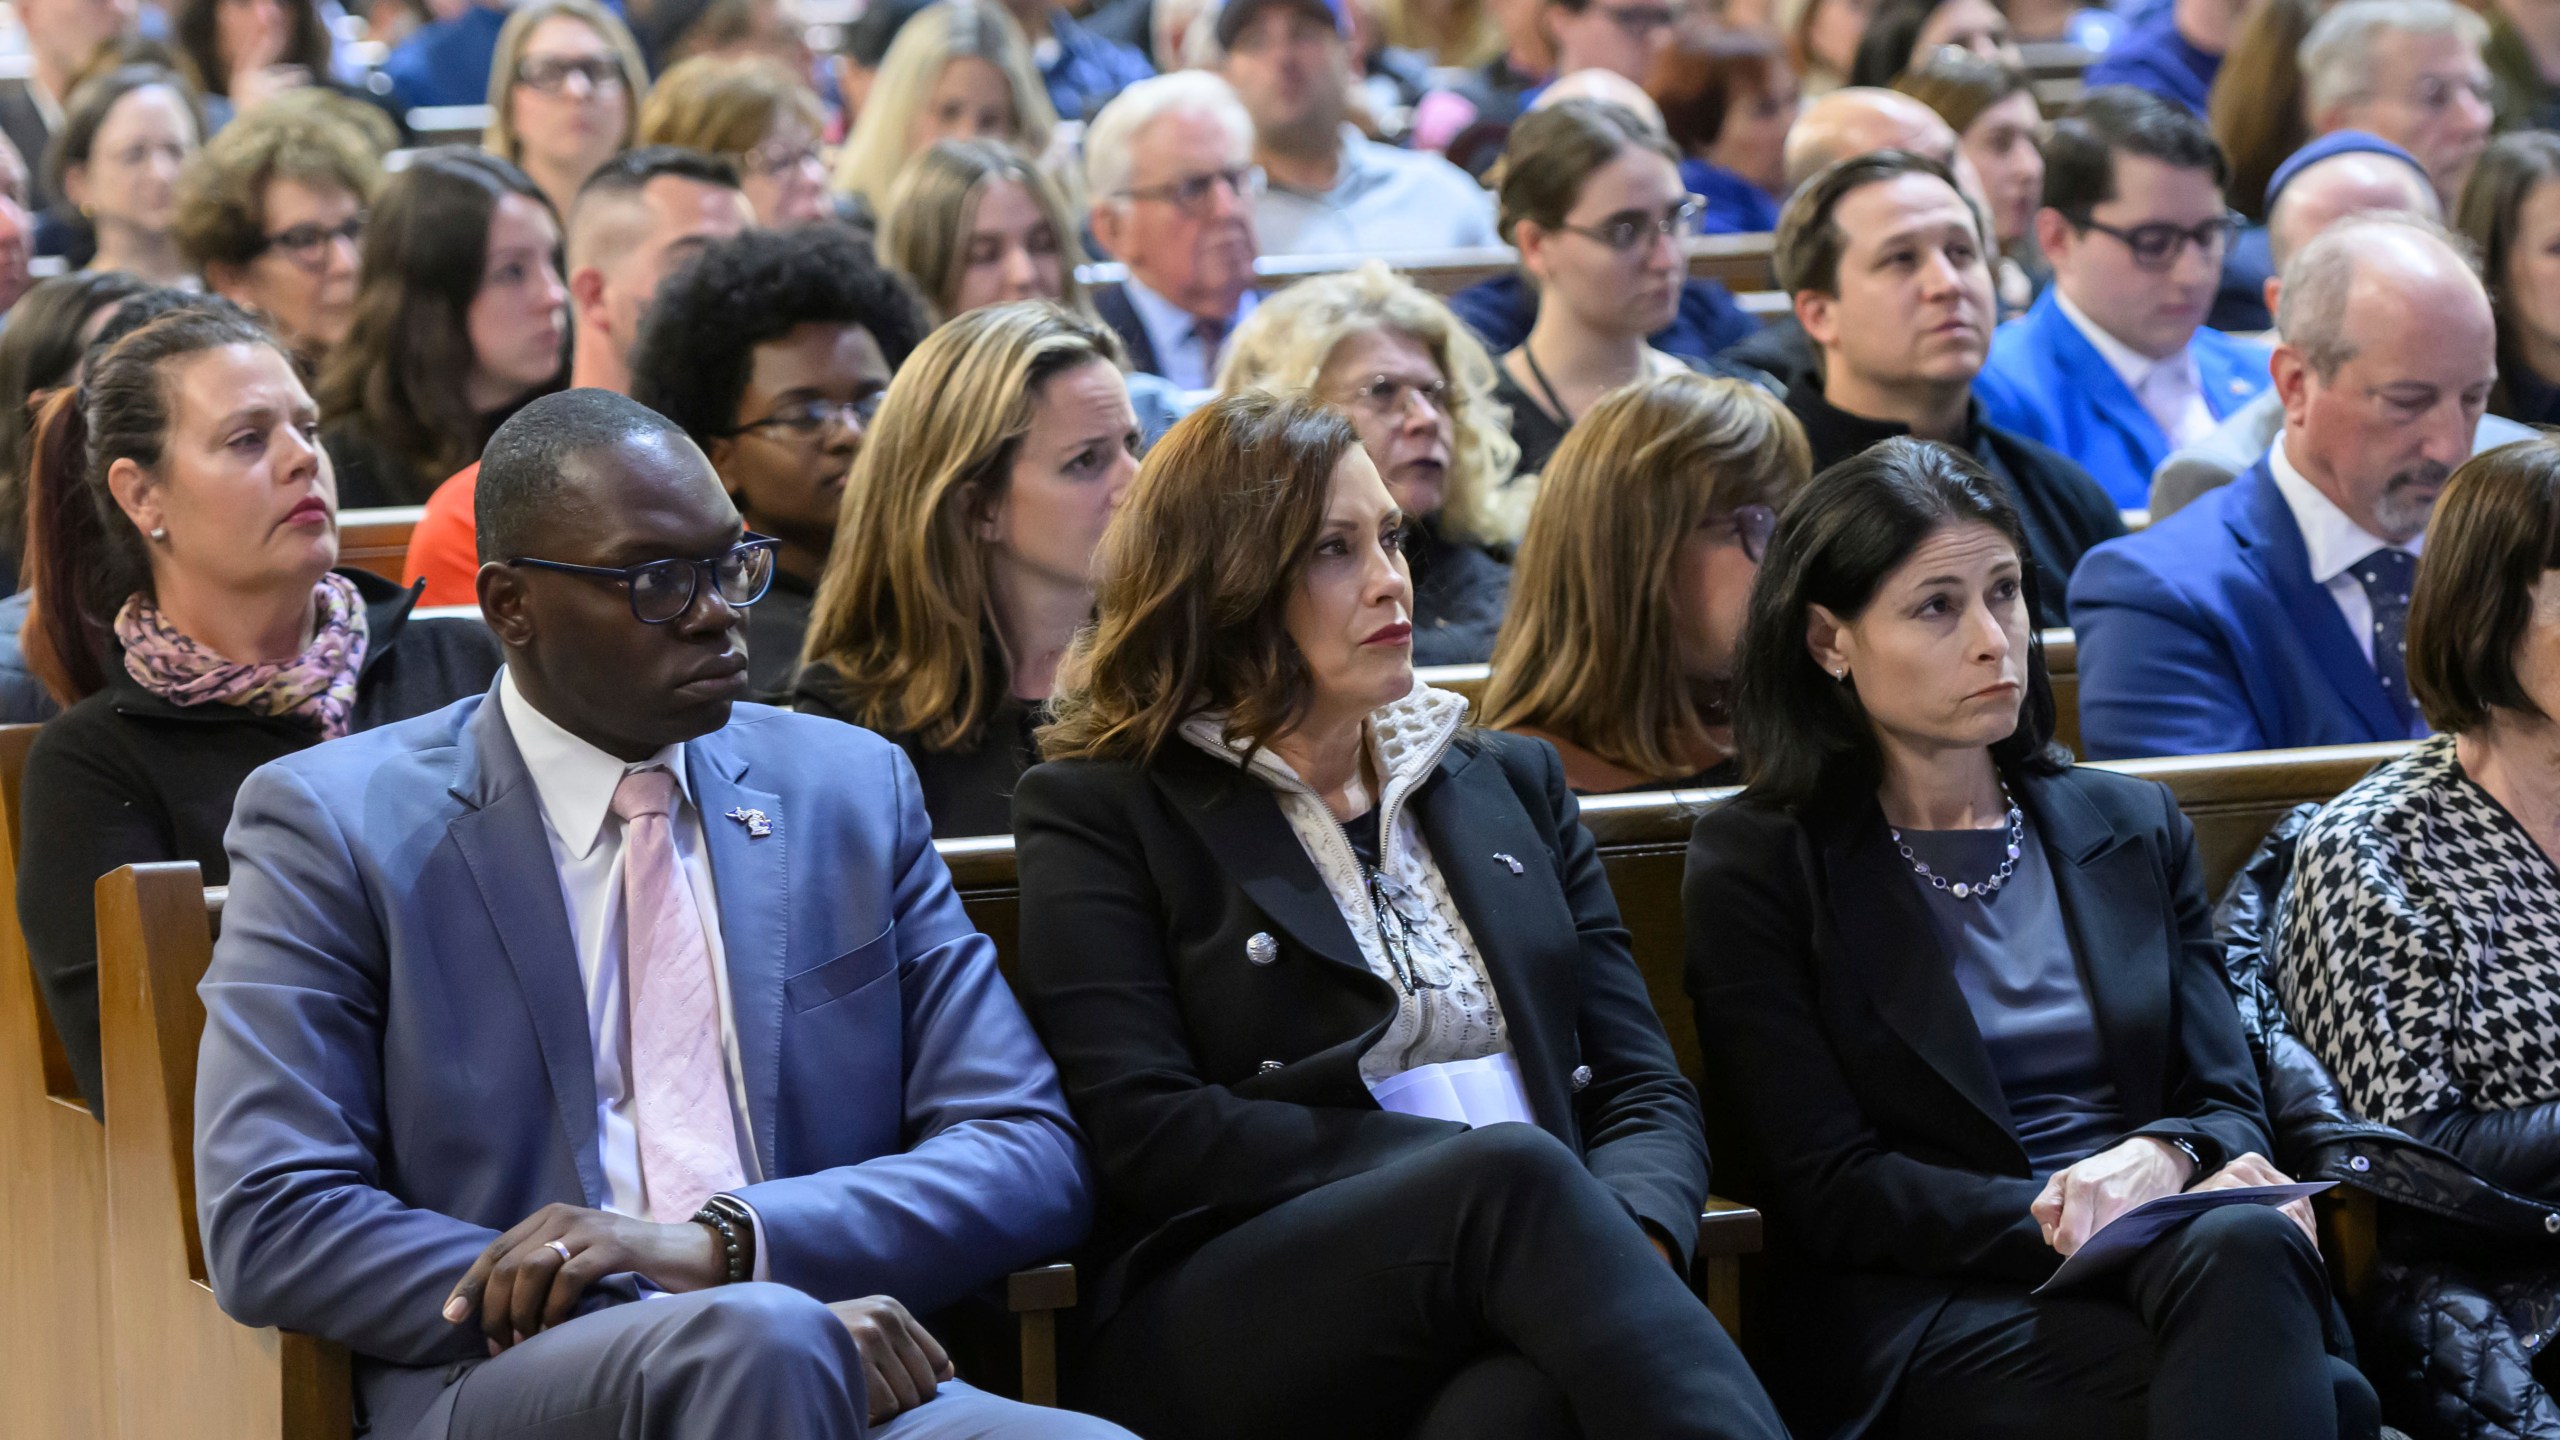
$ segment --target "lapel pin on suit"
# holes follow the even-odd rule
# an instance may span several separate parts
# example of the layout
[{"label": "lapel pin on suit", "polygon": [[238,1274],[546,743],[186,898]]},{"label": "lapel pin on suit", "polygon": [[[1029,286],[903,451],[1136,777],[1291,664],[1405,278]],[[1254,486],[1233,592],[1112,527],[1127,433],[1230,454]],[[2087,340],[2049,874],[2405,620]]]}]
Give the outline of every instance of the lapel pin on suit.
[{"label": "lapel pin on suit", "polygon": [[1268,932],[1256,932],[1246,942],[1246,954],[1250,963],[1257,966],[1267,966],[1277,961],[1279,951],[1276,941]]},{"label": "lapel pin on suit", "polygon": [[1518,876],[1524,873],[1524,868],[1521,862],[1511,855],[1504,852],[1494,852],[1492,857],[1506,866],[1512,875]]},{"label": "lapel pin on suit", "polygon": [[765,813],[759,809],[737,807],[726,813],[725,817],[741,824],[751,839],[767,838],[772,832],[771,822]]}]

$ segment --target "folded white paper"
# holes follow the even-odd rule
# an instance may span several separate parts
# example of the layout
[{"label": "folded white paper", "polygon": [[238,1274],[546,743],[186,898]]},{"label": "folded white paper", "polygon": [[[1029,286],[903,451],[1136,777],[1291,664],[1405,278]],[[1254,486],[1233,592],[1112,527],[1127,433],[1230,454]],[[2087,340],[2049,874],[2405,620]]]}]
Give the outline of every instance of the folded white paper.
[{"label": "folded white paper", "polygon": [[2239,1204],[2277,1206],[2330,1189],[2335,1182],[2323,1181],[2187,1192],[2160,1197],[2123,1213],[2091,1236],[2035,1293],[2041,1294],[2086,1280],[2124,1265],[2154,1240],[2179,1223],[2213,1209]]},{"label": "folded white paper", "polygon": [[1462,1122],[1472,1127],[1511,1122],[1534,1123],[1517,1060],[1507,1053],[1473,1059],[1416,1067],[1371,1085],[1372,1095],[1383,1110]]}]

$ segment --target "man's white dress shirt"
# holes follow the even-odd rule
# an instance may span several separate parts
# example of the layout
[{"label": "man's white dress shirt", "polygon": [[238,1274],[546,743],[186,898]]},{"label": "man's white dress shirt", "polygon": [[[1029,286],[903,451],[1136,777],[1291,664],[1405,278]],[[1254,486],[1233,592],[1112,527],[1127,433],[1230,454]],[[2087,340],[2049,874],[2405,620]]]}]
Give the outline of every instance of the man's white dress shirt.
[{"label": "man's white dress shirt", "polygon": [[2059,311],[2100,354],[2164,433],[2172,450],[2196,443],[2210,435],[2218,423],[2204,395],[2199,366],[2188,346],[2166,359],[2154,360],[2133,350],[2087,316],[2057,287],[2054,293]]},{"label": "man's white dress shirt", "polygon": [[2333,600],[2369,664],[2373,661],[2374,618],[2371,600],[2363,585],[2351,572],[2354,565],[2380,548],[2396,548],[2416,557],[2421,551],[2423,535],[2405,544],[2393,544],[2369,533],[2302,475],[2289,459],[2285,440],[2280,436],[2268,454],[2270,471],[2304,541],[2309,558],[2311,576]]}]

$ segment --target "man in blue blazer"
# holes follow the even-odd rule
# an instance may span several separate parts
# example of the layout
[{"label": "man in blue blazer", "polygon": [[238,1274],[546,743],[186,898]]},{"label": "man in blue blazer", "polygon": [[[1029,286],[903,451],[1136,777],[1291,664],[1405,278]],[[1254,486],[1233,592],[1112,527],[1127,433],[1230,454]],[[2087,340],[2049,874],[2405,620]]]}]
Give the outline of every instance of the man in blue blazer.
[{"label": "man in blue blazer", "polygon": [[2223,196],[2228,164],[2202,120],[2170,100],[2123,85],[2094,90],[2074,115],[2056,123],[2047,147],[2044,204],[2037,217],[2037,241],[2054,267],[2054,282],[2026,315],[1999,330],[1977,388],[1990,422],[2056,448],[2087,470],[2123,509],[2145,505],[2151,473],[2172,450],[2199,440],[2268,385],[2267,349],[2201,327],[2216,295],[2232,224]]},{"label": "man in blue blazer", "polygon": [[369,1433],[397,1437],[1120,1436],[1102,1422],[997,1400],[955,1381],[945,1352],[915,1319],[1081,1241],[1090,1220],[1090,1175],[1054,1074],[932,849],[914,774],[895,748],[859,729],[746,704],[741,615],[771,579],[770,541],[748,536],[703,455],[668,421],[609,391],[573,390],[535,401],[492,438],[479,475],[480,601],[510,660],[492,694],[262,768],[242,786],[231,831],[232,887],[204,996],[197,1129],[200,1226],[215,1294],[240,1321],[309,1331],[350,1348]]},{"label": "man in blue blazer", "polygon": [[2426,731],[2408,692],[2403,641],[2409,594],[2428,517],[2443,482],[2468,457],[2495,373],[2493,320],[2481,283],[2438,226],[2411,216],[2368,215],[2333,224],[2296,255],[2283,276],[2274,378],[2286,415],[2278,443],[2246,473],[2143,532],[2099,547],[2085,558],[2070,589],[2070,615],[2078,637],[2081,737],[2090,758],[2199,754],[2415,738]]}]

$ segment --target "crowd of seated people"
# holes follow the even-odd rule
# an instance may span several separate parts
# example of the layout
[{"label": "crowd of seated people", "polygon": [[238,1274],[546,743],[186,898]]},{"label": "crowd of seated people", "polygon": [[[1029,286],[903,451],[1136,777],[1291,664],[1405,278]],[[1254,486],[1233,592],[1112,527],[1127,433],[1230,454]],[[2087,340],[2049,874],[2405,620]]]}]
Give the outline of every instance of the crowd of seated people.
[{"label": "crowd of seated people", "polygon": [[[194,1151],[204,1277],[229,1315],[344,1346],[366,1434],[438,1436],[1583,1437],[2439,1436],[2425,1410],[2485,1385],[2560,1417],[2548,1364],[2463,1359],[2406,1315],[2452,1288],[2560,1305],[2560,1252],[2383,1226],[2377,1282],[2323,1240],[2307,1198],[2205,1208],[2096,1279],[2058,1270],[2122,1215],[2157,1199],[2331,1178],[2259,1041],[2288,1022],[2339,1106],[2559,1229],[2555,675],[2560,291],[2560,23],[2531,0],[2176,0],[2095,8],[2043,0],[877,0],[813,27],[781,0],[478,0],[348,14],[320,0],[16,0],[25,71],[0,89],[0,722],[29,724],[13,917],[79,1095],[110,1127],[94,884],[119,866],[179,860],[227,892],[206,983]],[[2269,844],[2264,983],[2235,985],[2194,828],[2162,786],[2081,763],[2349,744],[2398,757]],[[1027,1265],[1079,1264],[1060,1411],[995,1398],[961,1312]],[[1694,815],[1672,959],[1692,1007],[1671,1025],[1582,805]],[[1746,1349],[1700,1298],[1709,1178],[1767,1219]],[[1012,866],[1019,931],[978,934],[943,854]]]}]

